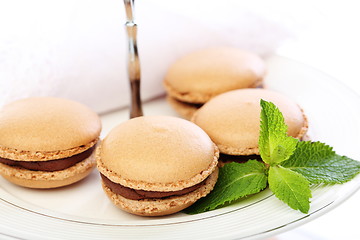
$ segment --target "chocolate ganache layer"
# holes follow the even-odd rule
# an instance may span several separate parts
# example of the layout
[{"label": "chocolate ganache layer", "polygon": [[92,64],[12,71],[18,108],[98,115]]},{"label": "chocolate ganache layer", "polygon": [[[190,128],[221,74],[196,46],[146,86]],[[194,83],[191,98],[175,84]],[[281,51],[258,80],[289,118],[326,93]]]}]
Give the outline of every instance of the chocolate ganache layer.
[{"label": "chocolate ganache layer", "polygon": [[94,146],[81,153],[65,158],[53,160],[43,161],[20,161],[3,158],[0,158],[0,163],[2,163],[10,166],[19,167],[30,170],[37,171],[46,171],[50,172],[63,170],[68,168],[84,160],[90,156],[94,150],[96,145],[94,145]]},{"label": "chocolate ganache layer", "polygon": [[191,107],[197,108],[197,109],[201,108],[204,104],[200,103],[192,103],[186,102],[176,99],[175,100],[183,104],[185,104]]},{"label": "chocolate ganache layer", "polygon": [[225,163],[232,162],[244,163],[248,161],[249,160],[257,160],[261,161],[262,160],[260,155],[231,155],[223,154],[221,153],[219,157],[219,161],[221,161]]},{"label": "chocolate ganache layer", "polygon": [[174,196],[184,195],[193,191],[199,188],[205,184],[206,179],[203,181],[193,186],[177,191],[162,192],[154,191],[150,191],[138,190],[130,188],[124,186],[113,182],[102,174],[100,174],[104,184],[111,189],[111,191],[125,198],[133,200],[150,199],[156,199],[169,197]]}]

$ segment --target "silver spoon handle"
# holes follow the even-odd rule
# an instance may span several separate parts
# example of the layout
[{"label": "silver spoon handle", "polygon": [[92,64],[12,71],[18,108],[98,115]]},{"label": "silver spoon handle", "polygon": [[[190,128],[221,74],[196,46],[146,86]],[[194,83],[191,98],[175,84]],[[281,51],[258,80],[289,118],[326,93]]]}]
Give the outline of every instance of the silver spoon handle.
[{"label": "silver spoon handle", "polygon": [[130,114],[130,118],[138,117],[143,115],[141,99],[140,92],[140,65],[137,46],[137,26],[134,20],[134,0],[124,0],[126,15],[127,20],[125,25],[128,38],[128,73],[130,84],[131,93]]}]

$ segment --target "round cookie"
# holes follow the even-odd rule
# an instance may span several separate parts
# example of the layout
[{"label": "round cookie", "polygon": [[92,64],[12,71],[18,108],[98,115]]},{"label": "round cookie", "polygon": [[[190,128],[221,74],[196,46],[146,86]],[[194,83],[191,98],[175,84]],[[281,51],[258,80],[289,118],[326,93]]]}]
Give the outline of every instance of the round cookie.
[{"label": "round cookie", "polygon": [[307,119],[302,110],[296,103],[289,98],[279,93],[270,90],[262,89],[242,89],[235,90],[225,93],[213,98],[197,111],[192,118],[192,121],[203,129],[210,137],[219,148],[221,153],[229,155],[259,155],[258,142],[260,127],[260,98],[272,102],[278,107],[284,116],[285,122],[288,126],[288,135],[301,139],[307,131],[308,125]]},{"label": "round cookie", "polygon": [[0,174],[12,183],[31,188],[53,188],[68,185],[81,180],[89,174],[96,164],[93,152],[98,141],[101,129],[101,123],[97,114],[87,107],[79,103],[69,100],[59,98],[45,97],[35,97],[16,101],[5,106],[0,111]]},{"label": "round cookie", "polygon": [[157,216],[170,214],[181,210],[189,206],[212,190],[216,182],[218,173],[217,165],[219,153],[217,148],[204,131],[193,123],[179,118],[164,116],[150,116],[134,118],[123,123],[112,130],[97,149],[97,165],[103,179],[102,181],[105,192],[115,205],[126,211],[137,215],[150,216]]},{"label": "round cookie", "polygon": [[265,73],[265,65],[263,60],[255,54],[237,48],[227,47],[215,47],[194,52],[187,55],[176,61],[169,69],[164,80],[164,85],[169,95],[178,100],[189,103],[203,104],[215,96],[224,92],[236,89],[255,87],[261,84]]}]

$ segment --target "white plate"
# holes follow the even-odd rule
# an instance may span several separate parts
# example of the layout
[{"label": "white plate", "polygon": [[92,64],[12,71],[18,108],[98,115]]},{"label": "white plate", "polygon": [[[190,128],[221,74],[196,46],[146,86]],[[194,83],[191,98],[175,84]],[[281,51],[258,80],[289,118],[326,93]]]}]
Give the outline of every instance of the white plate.
[{"label": "white plate", "polygon": [[[95,170],[88,178],[72,186],[51,190],[33,190],[15,186],[0,178],[0,239],[138,239],[142,238],[153,239],[257,239],[268,237],[301,225],[329,211],[351,196],[360,186],[360,176],[347,184],[313,188],[313,197],[309,214],[303,214],[291,209],[281,202],[268,190],[224,208],[197,215],[188,215],[181,213],[165,217],[149,218],[130,215],[114,207],[104,194],[100,185],[98,172]],[[290,96],[304,108],[310,123],[310,134],[313,139],[323,141],[333,146],[337,152],[356,159],[360,159],[360,141],[358,137],[360,133],[360,100],[356,95],[334,80],[318,71],[283,57],[273,56],[267,60],[269,72],[265,83],[267,87],[284,93]],[[147,103],[144,107],[146,115],[176,115],[162,98]],[[103,137],[114,126],[128,118],[128,110],[123,110],[102,117],[104,126]]]}]

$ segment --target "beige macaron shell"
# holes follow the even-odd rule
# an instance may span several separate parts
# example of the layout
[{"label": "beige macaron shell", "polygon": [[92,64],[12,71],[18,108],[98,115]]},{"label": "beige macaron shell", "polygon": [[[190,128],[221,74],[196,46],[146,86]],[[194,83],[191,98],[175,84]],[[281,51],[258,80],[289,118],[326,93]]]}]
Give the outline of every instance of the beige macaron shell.
[{"label": "beige macaron shell", "polygon": [[199,109],[198,105],[183,102],[176,99],[172,97],[168,96],[167,96],[166,100],[179,115],[184,118],[188,120],[190,120],[194,113]]},{"label": "beige macaron shell", "polygon": [[259,154],[258,146],[258,142],[260,126],[260,99],[273,102],[281,111],[288,126],[288,134],[294,137],[301,138],[305,133],[307,129],[307,120],[303,113],[302,109],[293,101],[289,98],[279,93],[270,90],[262,89],[242,89],[228,92],[220,95],[212,99],[196,112],[192,120],[203,129],[211,138],[219,148],[221,153],[233,155],[244,155]]},{"label": "beige macaron shell", "polygon": [[70,100],[48,97],[37,97],[20,100],[4,106],[0,111],[0,146],[4,148],[8,148],[27,151],[53,151],[64,150],[88,144],[98,138],[101,130],[101,123],[97,114],[84,105]]},{"label": "beige macaron shell", "polygon": [[89,175],[96,165],[96,161],[93,153],[91,156],[69,168],[59,171],[50,172],[40,171],[33,171],[21,168],[14,167],[3,164],[0,163],[0,173],[4,178],[13,183],[24,187],[33,188],[44,189],[61,187],[66,186],[79,181]]},{"label": "beige macaron shell", "polygon": [[216,183],[218,176],[218,169],[216,168],[214,172],[206,179],[206,183],[201,187],[190,193],[183,195],[179,196],[175,196],[163,199],[153,199],[135,200],[127,199],[121,196],[114,193],[107,187],[103,183],[102,185],[105,192],[109,198],[116,206],[125,211],[134,214],[142,216],[162,216],[172,214],[180,211],[188,207],[202,197],[207,196],[214,187]]},{"label": "beige macaron shell", "polygon": [[213,172],[217,164],[218,154],[218,150],[206,133],[200,128],[191,122],[179,118],[164,116],[148,116],[135,118],[125,122],[114,128],[104,140],[101,145],[97,150],[97,163],[99,171],[112,181],[131,188],[152,191],[176,191],[196,184],[202,181]]},{"label": "beige macaron shell", "polygon": [[182,101],[193,103],[204,103],[214,96],[227,91],[243,88],[254,87],[260,84],[265,74],[265,65],[263,60],[256,55],[240,49],[227,47],[220,47],[216,48],[211,48],[194,52],[181,58],[170,67],[165,77],[164,84],[171,96]]}]

